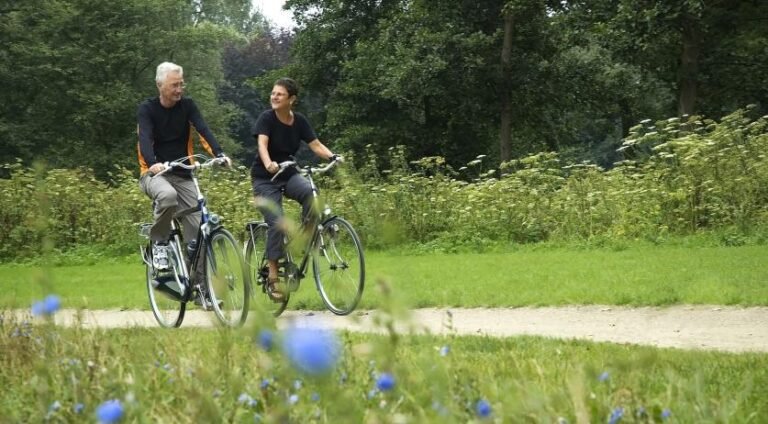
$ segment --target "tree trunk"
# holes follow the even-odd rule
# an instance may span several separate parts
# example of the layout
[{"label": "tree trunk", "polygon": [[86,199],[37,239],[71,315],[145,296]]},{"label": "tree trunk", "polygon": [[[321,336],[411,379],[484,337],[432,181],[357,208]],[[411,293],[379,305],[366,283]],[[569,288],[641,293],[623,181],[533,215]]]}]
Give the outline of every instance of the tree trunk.
[{"label": "tree trunk", "polygon": [[682,49],[678,80],[679,98],[678,111],[679,115],[691,115],[695,113],[695,107],[697,91],[698,63],[699,59],[701,35],[699,28],[699,22],[696,17],[686,14],[682,19]]},{"label": "tree trunk", "polygon": [[501,55],[501,98],[500,143],[499,148],[501,162],[509,161],[511,158],[511,134],[512,112],[512,101],[511,88],[509,85],[509,74],[511,70],[511,60],[512,38],[514,25],[512,13],[508,11],[503,14],[504,22],[503,44]]}]

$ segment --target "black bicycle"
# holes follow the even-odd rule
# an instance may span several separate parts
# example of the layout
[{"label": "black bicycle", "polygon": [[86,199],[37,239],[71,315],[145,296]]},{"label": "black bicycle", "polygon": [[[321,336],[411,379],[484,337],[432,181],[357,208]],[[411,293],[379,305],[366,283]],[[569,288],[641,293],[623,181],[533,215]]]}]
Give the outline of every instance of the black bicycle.
[{"label": "black bicycle", "polygon": [[295,161],[281,162],[273,180],[286,169],[293,167],[308,179],[312,188],[315,206],[312,211],[317,211],[318,215],[314,229],[307,238],[298,262],[296,262],[290,245],[291,241],[287,234],[284,238],[284,243],[287,247],[284,258],[279,261],[279,277],[287,289],[280,298],[272,297],[268,282],[268,267],[265,249],[268,224],[262,221],[254,221],[246,224],[245,260],[248,265],[250,277],[256,284],[254,294],[274,316],[278,316],[285,310],[292,292],[298,290],[301,279],[305,277],[311,258],[315,283],[324,304],[333,314],[346,315],[353,311],[359,302],[363,293],[365,278],[365,265],[362,244],[352,225],[341,217],[333,215],[328,205],[320,212],[318,205],[318,192],[312,176],[326,172],[338,164],[339,160],[334,160],[324,167],[316,168],[309,166],[299,167]]},{"label": "black bicycle", "polygon": [[[226,326],[239,326],[245,322],[249,310],[250,290],[250,276],[235,238],[223,227],[219,216],[208,211],[205,197],[201,191],[196,174],[197,170],[224,164],[225,158],[212,158],[198,154],[165,163],[166,168],[151,178],[156,177],[174,168],[190,169],[197,194],[197,205],[178,212],[173,217],[171,234],[168,246],[169,269],[161,271],[153,268],[152,247],[148,237],[152,223],[140,223],[140,234],[149,240],[141,249],[142,260],[145,264],[148,294],[153,314],[162,327],[179,327],[184,319],[187,302],[194,300],[205,310],[213,310],[220,321]],[[183,244],[179,218],[200,211],[201,217],[196,239]]]}]

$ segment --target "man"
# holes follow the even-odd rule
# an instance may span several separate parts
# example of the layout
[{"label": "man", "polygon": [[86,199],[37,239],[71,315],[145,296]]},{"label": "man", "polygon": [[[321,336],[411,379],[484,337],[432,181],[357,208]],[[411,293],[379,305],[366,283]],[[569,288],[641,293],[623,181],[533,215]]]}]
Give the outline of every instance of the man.
[{"label": "man", "polygon": [[[170,266],[167,250],[172,218],[177,209],[181,210],[195,205],[197,201],[195,188],[188,170],[175,169],[155,178],[153,176],[165,168],[164,162],[171,161],[193,154],[192,128],[198,133],[201,145],[209,154],[225,158],[229,166],[232,161],[224,155],[221,147],[209,129],[193,100],[182,96],[185,86],[182,67],[170,62],[164,62],[157,67],[156,80],[159,95],[140,104],[138,108],[138,156],[141,172],[139,183],[141,190],[155,202],[154,223],[150,231],[150,238],[153,243],[153,265],[158,270],[167,270]],[[182,218],[184,239],[188,242],[195,238],[201,216],[198,212]]]}]

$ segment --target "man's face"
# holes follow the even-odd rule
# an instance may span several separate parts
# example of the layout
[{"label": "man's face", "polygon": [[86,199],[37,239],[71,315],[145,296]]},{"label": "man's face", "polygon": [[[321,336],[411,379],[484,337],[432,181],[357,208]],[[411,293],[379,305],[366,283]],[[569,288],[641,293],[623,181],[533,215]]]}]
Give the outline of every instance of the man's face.
[{"label": "man's face", "polygon": [[183,78],[178,72],[169,72],[165,79],[158,87],[160,95],[163,98],[174,103],[180,101],[185,85]]}]

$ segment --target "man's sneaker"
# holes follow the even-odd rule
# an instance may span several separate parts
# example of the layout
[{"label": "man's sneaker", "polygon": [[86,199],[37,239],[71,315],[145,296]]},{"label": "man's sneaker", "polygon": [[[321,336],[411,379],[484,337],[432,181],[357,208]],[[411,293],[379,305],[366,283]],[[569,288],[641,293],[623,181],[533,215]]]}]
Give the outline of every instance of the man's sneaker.
[{"label": "man's sneaker", "polygon": [[170,262],[168,256],[168,245],[164,243],[153,243],[152,250],[153,266],[156,270],[161,271],[168,270],[170,267]]}]

